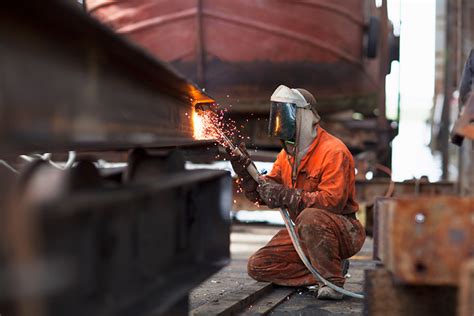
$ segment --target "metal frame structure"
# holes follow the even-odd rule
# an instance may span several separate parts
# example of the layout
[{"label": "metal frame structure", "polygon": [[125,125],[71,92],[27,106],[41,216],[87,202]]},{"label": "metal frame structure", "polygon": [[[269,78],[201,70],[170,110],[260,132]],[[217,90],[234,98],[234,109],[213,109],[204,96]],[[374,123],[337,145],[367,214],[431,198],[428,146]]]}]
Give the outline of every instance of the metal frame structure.
[{"label": "metal frame structure", "polygon": [[[20,1],[6,3],[0,13],[0,63],[2,70],[0,81],[0,157],[14,157],[20,154],[77,151],[79,157],[72,167],[62,170],[40,160],[31,161],[16,175],[5,169],[0,169],[0,313],[26,315],[144,315],[187,315],[187,295],[190,290],[228,262],[231,195],[231,179],[228,171],[184,170],[185,156],[212,159],[216,149],[207,141],[198,141],[193,138],[192,112],[196,102],[213,102],[211,98],[164,63],[157,60],[91,18],[77,6],[60,0],[46,2]],[[128,166],[102,171],[96,162],[101,156],[118,158],[126,156]]]}]

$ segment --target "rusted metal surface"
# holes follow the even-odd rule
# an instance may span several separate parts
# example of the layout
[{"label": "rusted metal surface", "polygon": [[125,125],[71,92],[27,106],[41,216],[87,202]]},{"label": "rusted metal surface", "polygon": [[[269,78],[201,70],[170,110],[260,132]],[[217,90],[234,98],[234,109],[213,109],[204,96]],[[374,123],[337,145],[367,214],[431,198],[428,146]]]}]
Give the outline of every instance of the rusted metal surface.
[{"label": "rusted metal surface", "polygon": [[446,181],[435,182],[433,183],[423,179],[409,180],[402,182],[392,182],[387,178],[377,178],[369,181],[364,179],[365,173],[369,170],[366,162],[356,160],[356,166],[362,179],[356,179],[356,195],[360,208],[358,215],[359,219],[366,229],[367,234],[371,236],[374,232],[374,204],[377,198],[386,196],[391,197],[396,197],[412,195],[413,196],[428,196],[451,195],[456,193],[456,187],[454,182]]},{"label": "rusted metal surface", "polygon": [[374,316],[437,316],[456,315],[457,307],[457,291],[456,287],[450,286],[416,286],[402,285],[397,282],[396,278],[391,272],[386,269],[380,268],[365,271],[364,291],[366,294],[364,301],[364,311],[363,315]]},{"label": "rusted metal surface", "polygon": [[[420,180],[409,180],[402,182],[395,182],[393,192],[390,196],[397,197],[409,195],[418,196],[427,196],[450,195],[455,193],[455,184],[449,181],[431,182]],[[369,204],[374,204],[376,197],[385,196],[390,184],[390,179],[376,179],[372,180],[356,180],[356,192],[357,200]]]},{"label": "rusted metal surface", "polygon": [[395,278],[402,283],[433,285],[458,285],[460,276],[460,267],[474,252],[474,198],[449,196],[429,197],[385,199],[377,200],[375,212],[375,251],[374,256],[382,261],[387,269],[392,272]]},{"label": "rusted metal surface", "polygon": [[64,1],[51,1],[48,5],[48,14],[41,14],[45,8],[40,2],[16,1],[6,3],[0,14],[0,35],[2,39],[0,65],[3,73],[0,85],[2,96],[0,103],[0,140],[2,144],[1,153],[28,153],[34,151],[89,150],[102,150],[125,149],[131,146],[167,146],[193,143],[191,115],[193,101],[211,99],[194,85],[162,62],[118,36],[76,7]]},{"label": "rusted metal surface", "polygon": [[155,55],[171,63],[189,77],[200,82],[205,77],[205,88],[223,103],[231,101],[235,108],[258,101],[266,104],[271,91],[283,81],[290,86],[302,86],[315,92],[319,101],[331,97],[333,105],[321,106],[320,112],[333,111],[335,97],[345,96],[346,105],[353,105],[354,101],[346,101],[378,93],[378,63],[364,58],[364,40],[366,23],[370,14],[378,15],[373,4],[367,5],[371,1],[359,0],[350,2],[322,0],[314,1],[280,1],[277,5],[271,1],[248,2],[210,1],[161,1],[151,2],[144,0],[136,1],[132,4],[126,1],[87,0],[87,7],[90,13],[119,33],[123,34]]},{"label": "rusted metal surface", "polygon": [[[314,93],[318,102],[318,110],[333,129],[329,128],[329,132],[351,144],[353,152],[376,150],[379,162],[385,165],[390,164],[391,151],[388,144],[397,130],[391,127],[385,116],[385,77],[394,52],[393,30],[387,18],[386,0],[382,1],[382,8],[376,8],[374,1],[368,0],[345,1],[341,0],[295,1],[278,1],[239,2],[222,0],[136,1],[132,3],[127,1],[87,0],[87,7],[90,13],[111,28],[171,64],[187,76],[200,84],[215,97],[221,107],[228,110],[226,116],[236,121],[238,126],[246,125],[245,135],[249,137],[247,143],[270,149],[280,148],[278,142],[267,138],[265,122],[259,119],[268,116],[268,99],[274,89],[282,83],[292,87],[303,87]],[[374,119],[372,130],[358,130],[358,144],[338,127],[342,125],[344,129],[354,133],[353,128],[344,122],[332,124],[328,114],[333,114],[348,110],[351,121],[353,112],[360,113],[367,121]],[[370,18],[378,18],[380,29],[370,30]],[[368,58],[369,47],[378,52],[374,59]]]},{"label": "rusted metal surface", "polygon": [[[320,1],[316,3],[280,1],[279,7],[272,6],[272,2],[266,1],[258,3],[232,3],[221,1],[201,1],[202,13],[205,17],[206,29],[214,34],[213,27],[218,25],[225,26],[219,30],[227,34],[237,29],[241,32],[233,36],[253,35],[243,43],[234,43],[234,49],[219,44],[219,39],[226,38],[222,35],[205,38],[212,44],[208,49],[208,53],[232,61],[240,61],[264,59],[275,61],[301,59],[308,50],[315,47],[321,50],[311,52],[312,58],[330,62],[341,59],[360,64],[363,51],[361,38],[365,24],[362,0],[347,3],[343,1]],[[196,30],[190,28],[199,10],[199,2],[186,0],[176,1],[163,1],[152,3],[145,0],[139,1],[131,5],[125,1],[116,1],[112,3],[100,0],[86,0],[88,10],[120,33],[135,34],[134,39],[150,48],[154,48],[159,55],[164,51],[170,52],[170,61],[175,61],[183,49],[167,48],[160,48],[165,29],[160,28],[163,24],[186,20],[182,30],[190,39],[196,35]],[[257,42],[259,38],[272,34],[305,43],[304,52],[291,52],[289,48],[267,55],[273,45],[269,42],[267,51],[259,51],[251,47],[243,47],[244,44]],[[158,38],[144,40],[147,32],[154,32]],[[325,24],[336,24],[340,28],[333,30],[323,28]],[[349,27],[356,32],[350,35],[344,33],[344,27]],[[175,43],[179,47],[191,47],[194,43]],[[177,28],[173,28],[174,34],[167,34],[168,38],[176,36]],[[270,42],[276,42],[275,38],[269,38]],[[317,29],[309,29],[310,24]],[[330,35],[340,35],[336,39]],[[300,19],[291,19],[297,15]],[[326,31],[322,34],[317,34],[322,30]],[[220,51],[224,56],[215,53]],[[221,20],[227,24],[219,24]]]}]

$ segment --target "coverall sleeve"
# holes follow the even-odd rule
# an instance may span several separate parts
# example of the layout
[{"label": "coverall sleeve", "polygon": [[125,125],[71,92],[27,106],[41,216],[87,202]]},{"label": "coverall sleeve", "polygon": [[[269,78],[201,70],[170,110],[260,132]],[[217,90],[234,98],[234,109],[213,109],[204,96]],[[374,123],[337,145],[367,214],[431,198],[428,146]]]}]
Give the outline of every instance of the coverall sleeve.
[{"label": "coverall sleeve", "polygon": [[333,212],[338,214],[342,213],[343,209],[348,199],[349,193],[349,184],[354,171],[351,168],[351,157],[346,153],[342,151],[329,155],[325,160],[326,162],[323,168],[320,181],[317,191],[311,192],[303,191],[301,200],[304,208],[309,208],[311,207],[318,208]]},{"label": "coverall sleeve", "polygon": [[[270,181],[276,182],[278,183],[282,183],[281,168],[281,159],[283,159],[283,155],[281,151],[279,155],[278,155],[276,160],[273,165],[271,172],[267,175],[264,178]],[[248,191],[245,192],[245,196],[252,202],[257,203],[260,205],[266,205],[264,201],[260,198],[260,196],[256,189]]]}]

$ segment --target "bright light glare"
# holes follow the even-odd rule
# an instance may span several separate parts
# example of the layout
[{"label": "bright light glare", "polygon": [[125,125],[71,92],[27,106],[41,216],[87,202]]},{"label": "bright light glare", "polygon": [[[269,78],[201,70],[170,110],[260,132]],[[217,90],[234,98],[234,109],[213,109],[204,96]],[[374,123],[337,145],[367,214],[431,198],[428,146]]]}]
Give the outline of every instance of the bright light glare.
[{"label": "bright light glare", "polygon": [[365,176],[366,180],[370,180],[368,181],[372,180],[374,175],[372,171],[368,171]]}]

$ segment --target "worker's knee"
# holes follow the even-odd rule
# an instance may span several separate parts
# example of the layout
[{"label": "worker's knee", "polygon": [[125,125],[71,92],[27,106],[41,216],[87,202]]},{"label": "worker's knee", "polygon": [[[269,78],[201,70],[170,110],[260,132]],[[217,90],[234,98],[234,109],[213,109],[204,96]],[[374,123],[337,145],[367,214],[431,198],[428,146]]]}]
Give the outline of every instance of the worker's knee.
[{"label": "worker's knee", "polygon": [[247,272],[249,276],[258,281],[266,281],[262,273],[262,271],[266,271],[265,262],[266,261],[261,259],[263,258],[262,257],[258,250],[257,252],[252,255],[248,260],[247,267]]}]

